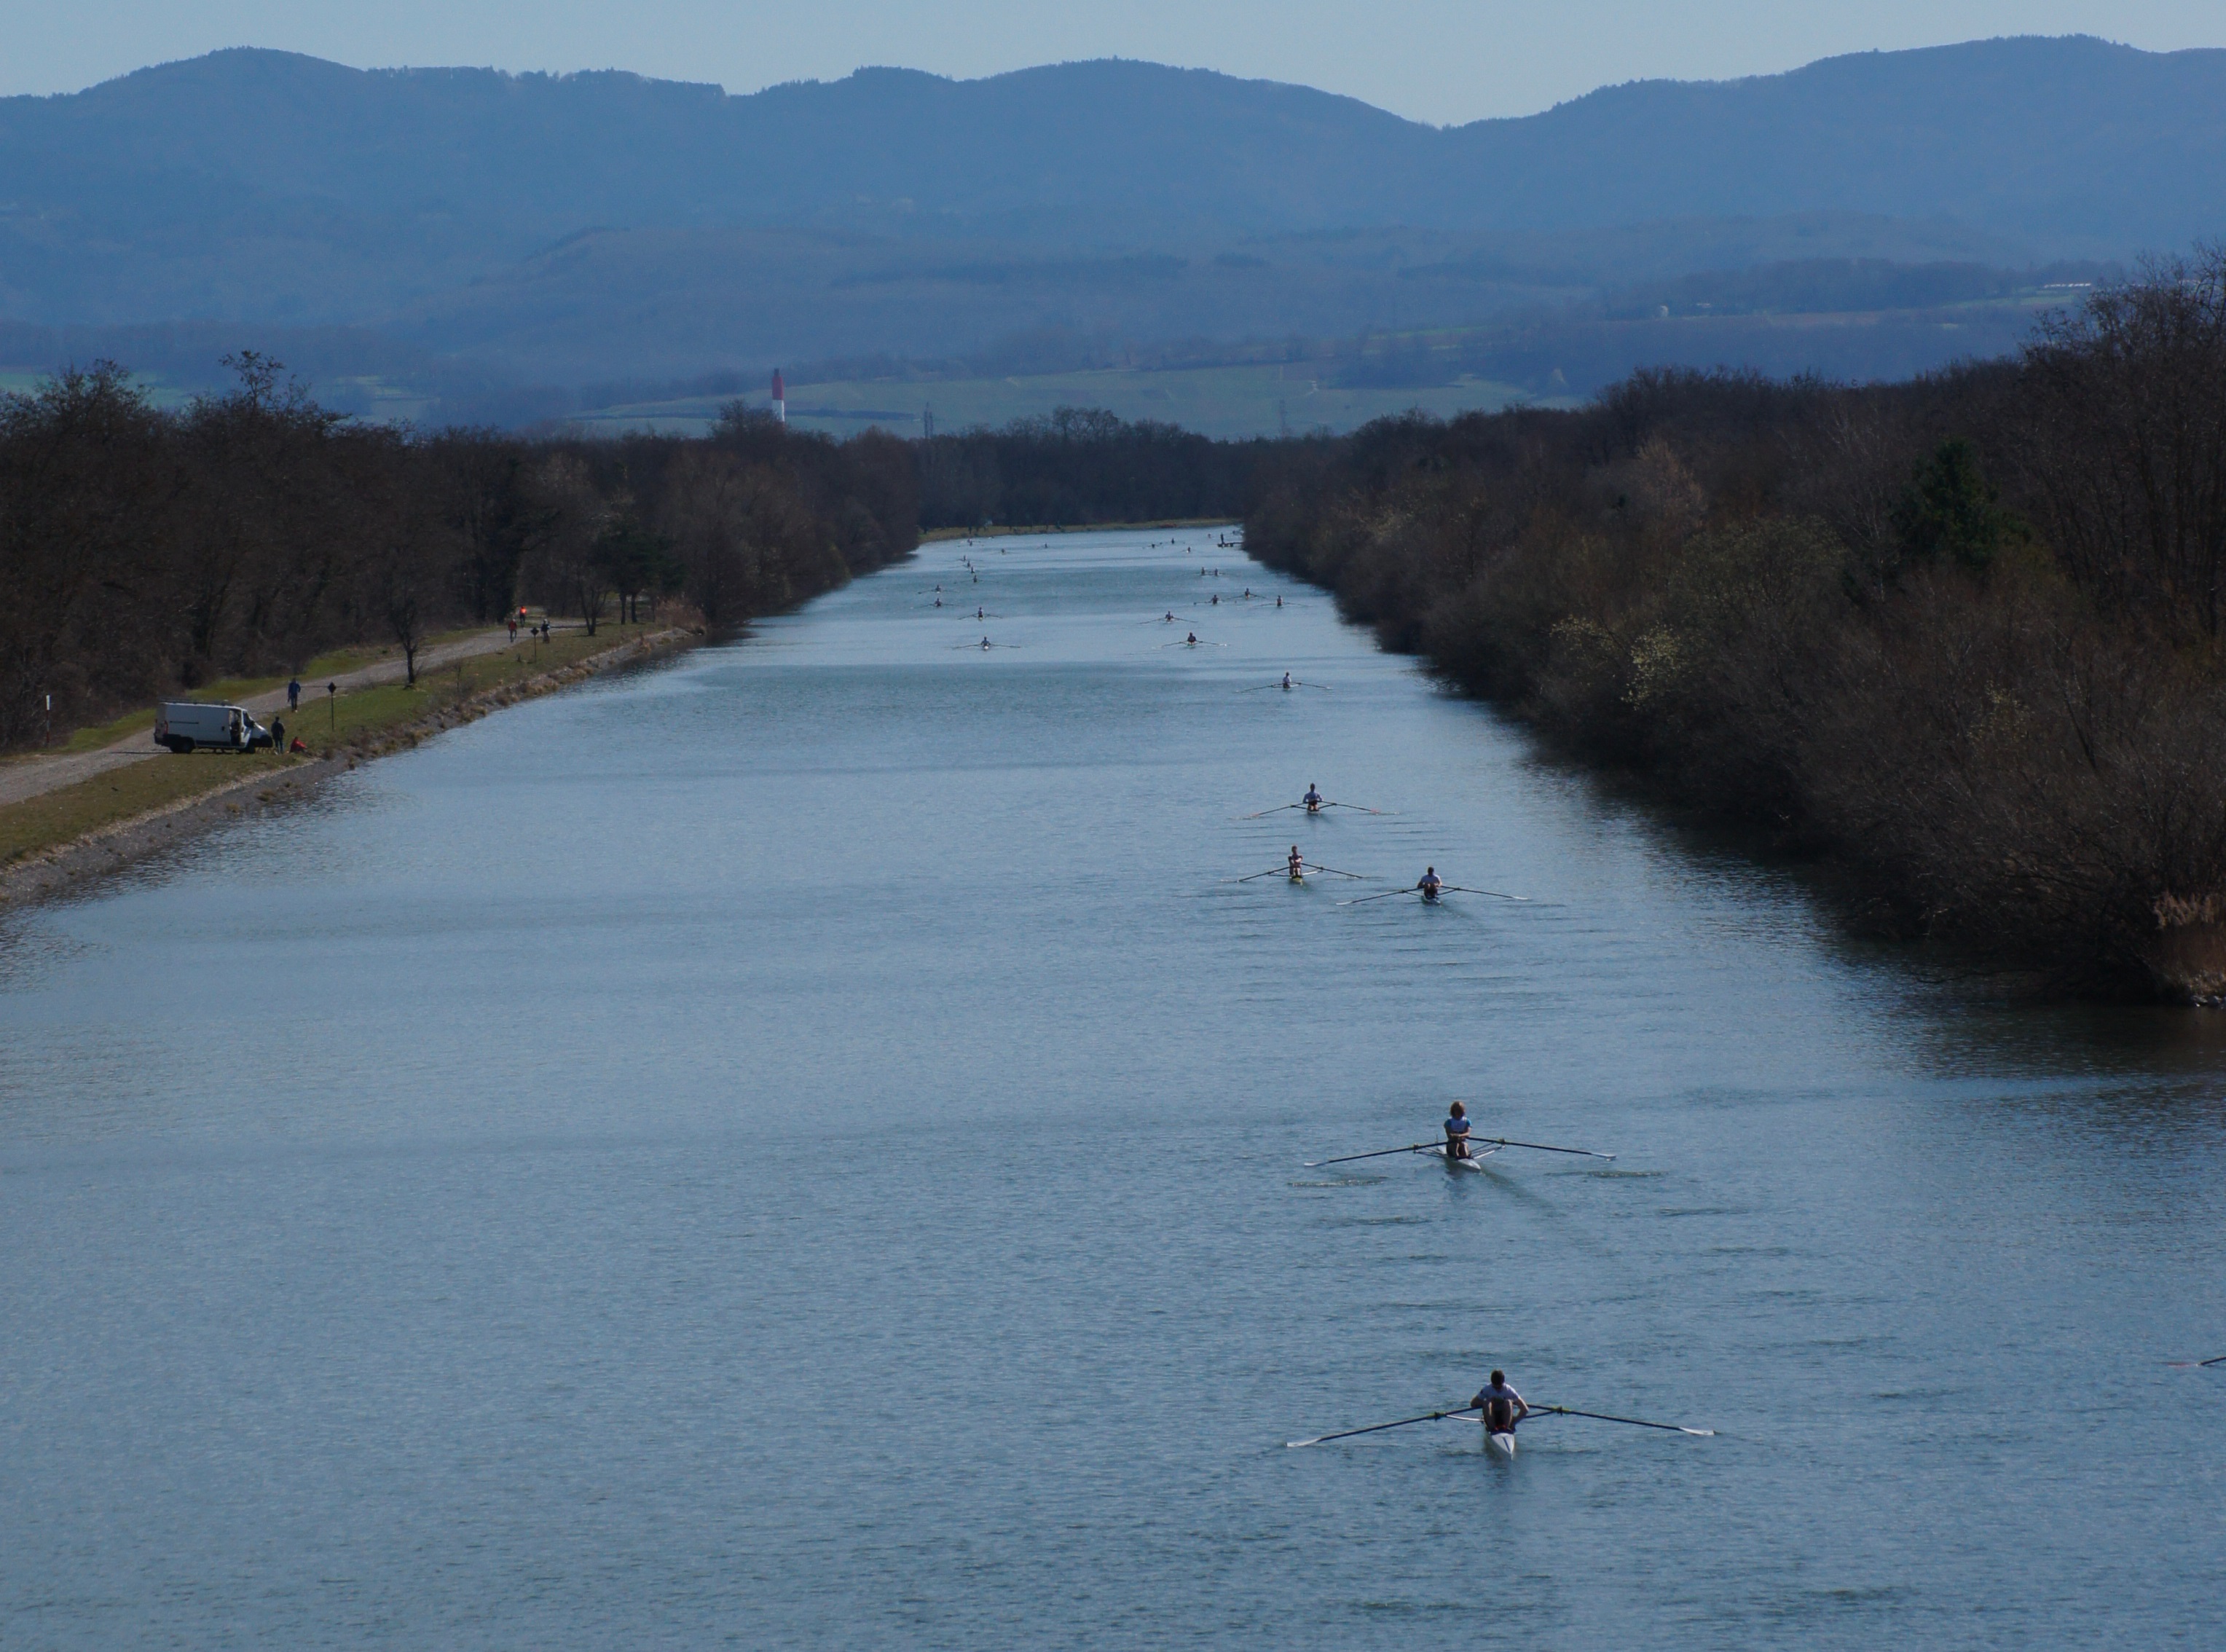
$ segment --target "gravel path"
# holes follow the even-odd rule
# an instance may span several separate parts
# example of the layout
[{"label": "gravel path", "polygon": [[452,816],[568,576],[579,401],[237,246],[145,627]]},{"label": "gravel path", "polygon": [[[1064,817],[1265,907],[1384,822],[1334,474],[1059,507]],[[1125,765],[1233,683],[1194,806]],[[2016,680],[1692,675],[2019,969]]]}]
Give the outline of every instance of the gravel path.
[{"label": "gravel path", "polygon": [[[96,752],[28,759],[0,767],[0,807],[21,802],[130,764],[170,754],[153,744],[149,728]],[[499,651],[511,645],[506,628],[489,631],[420,652],[418,668],[420,675],[467,658]],[[349,692],[404,678],[406,664],[398,657],[324,679]],[[264,722],[285,707],[283,688],[251,696],[238,703]],[[304,685],[305,716],[314,697],[321,697],[323,683]]]}]

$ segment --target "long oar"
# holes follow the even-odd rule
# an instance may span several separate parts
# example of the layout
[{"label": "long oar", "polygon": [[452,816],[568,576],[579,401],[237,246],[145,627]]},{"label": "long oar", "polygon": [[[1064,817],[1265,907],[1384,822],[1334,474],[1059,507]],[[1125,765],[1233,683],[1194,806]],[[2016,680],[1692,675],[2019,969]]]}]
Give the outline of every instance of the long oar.
[{"label": "long oar", "polygon": [[1440,893],[1474,893],[1510,901],[1527,903],[1530,898],[1517,896],[1498,892],[1458,886],[1442,886]]},{"label": "long oar", "polygon": [[2196,1369],[2226,1363],[2226,1355],[2211,1358],[2190,1362],[2167,1362],[2168,1366],[2176,1369]]},{"label": "long oar", "polygon": [[1231,883],[1244,883],[1280,874],[1288,875],[1288,865],[1282,865],[1258,873],[1237,879],[1223,880]]},{"label": "long oar", "polygon": [[1247,820],[1263,817],[1273,813],[1305,807],[1302,804],[1292,804],[1275,807],[1269,810],[1237,817],[1242,820]]},{"label": "long oar", "polygon": [[1479,1408],[1472,1406],[1432,1412],[1417,1416],[1327,1434],[1308,1439],[1288,1441],[1287,1449],[1310,1446],[1334,1440],[1405,1426],[1425,1421],[1460,1416],[1474,1413]]},{"label": "long oar", "polygon": [[1613,1153],[1513,1141],[1509,1139],[1473,1136],[1472,1141],[1492,1142],[1501,1147],[1511,1147],[1584,1156],[1592,1156],[1612,1160],[1618,1156]]},{"label": "long oar", "polygon": [[1366,874],[1356,874],[1308,861],[1306,865],[1307,870],[1329,874],[1358,880],[1368,880]]},{"label": "long oar", "polygon": [[1347,1155],[1320,1161],[1303,1161],[1303,1167],[1315,1167],[1396,1154],[1431,1151],[1441,1144],[1426,1143],[1352,1155]]},{"label": "long oar", "polygon": [[1714,1437],[1717,1431],[1589,1412],[1556,1406],[1537,1406],[1530,1407],[1530,1415],[1550,1414],[1579,1417],[1672,1432],[1699,1437]]},{"label": "long oar", "polygon": [[1396,895],[1419,893],[1410,888],[1390,890],[1376,894],[1339,902],[1339,905],[1347,905],[1392,897]]},{"label": "long oar", "polygon": [[1387,811],[1339,802],[1326,801],[1322,806],[1326,808],[1344,808],[1373,815],[1383,815],[1395,811]]}]

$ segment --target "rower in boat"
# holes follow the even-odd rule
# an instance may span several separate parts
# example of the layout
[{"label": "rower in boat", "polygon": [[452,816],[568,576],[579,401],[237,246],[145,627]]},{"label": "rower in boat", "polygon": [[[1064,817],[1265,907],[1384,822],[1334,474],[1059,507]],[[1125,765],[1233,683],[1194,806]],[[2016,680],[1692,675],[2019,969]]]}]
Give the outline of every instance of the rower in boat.
[{"label": "rower in boat", "polygon": [[1275,600],[1275,607],[1279,609],[1283,607],[1283,600],[1280,594],[1278,594]]},{"label": "rower in boat", "polygon": [[1466,1115],[1464,1103],[1457,1100],[1452,1103],[1443,1127],[1446,1138],[1445,1154],[1449,1160],[1468,1160],[1470,1156],[1467,1140],[1472,1125]]},{"label": "rower in boat", "polygon": [[1293,680],[1290,673],[1287,670],[1283,675],[1281,686],[1284,691],[1290,691],[1294,686]]},{"label": "rower in boat", "polygon": [[991,649],[992,645],[990,640],[985,635],[981,641],[980,646],[983,651],[986,651]]},{"label": "rower in boat", "polygon": [[1302,852],[1295,843],[1291,848],[1288,859],[1288,877],[1292,882],[1303,882],[1304,862]]},{"label": "rower in boat", "polygon": [[1434,903],[1439,900],[1442,882],[1433,867],[1426,867],[1426,873],[1415,886],[1426,902]]},{"label": "rower in boat", "polygon": [[1187,634],[1186,645],[1192,646],[1197,645],[1199,640],[1196,637],[1194,632]]},{"label": "rower in boat", "polygon": [[1503,1371],[1496,1369],[1491,1373],[1489,1382],[1471,1401],[1471,1408],[1480,1411],[1488,1444],[1499,1447],[1511,1458],[1514,1452],[1515,1429],[1530,1409],[1519,1394],[1507,1383]]},{"label": "rower in boat", "polygon": [[1320,813],[1326,801],[1319,791],[1314,784],[1310,782],[1309,789],[1301,800],[1308,815],[1315,815]]}]

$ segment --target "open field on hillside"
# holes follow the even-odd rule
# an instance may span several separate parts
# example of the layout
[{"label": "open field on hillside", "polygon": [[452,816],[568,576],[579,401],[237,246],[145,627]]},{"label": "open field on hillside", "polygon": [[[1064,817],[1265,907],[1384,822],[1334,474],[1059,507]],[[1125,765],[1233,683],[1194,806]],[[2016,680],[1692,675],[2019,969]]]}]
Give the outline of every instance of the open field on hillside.
[{"label": "open field on hillside", "polygon": [[[848,435],[875,424],[904,436],[921,433],[923,411],[932,409],[936,429],[948,432],[977,425],[998,426],[1065,406],[1103,408],[1128,420],[1156,419],[1221,439],[1326,429],[1341,434],[1382,416],[1418,406],[1445,417],[1472,409],[1492,410],[1527,399],[1514,385],[1472,378],[1450,385],[1415,388],[1345,388],[1326,383],[1312,364],[1261,364],[1162,371],[1107,370],[1009,378],[919,381],[893,379],[789,385],[790,422],[802,428]],[[580,426],[601,434],[646,428],[678,434],[702,434],[728,397],[710,397],[608,407],[580,416]]]}]

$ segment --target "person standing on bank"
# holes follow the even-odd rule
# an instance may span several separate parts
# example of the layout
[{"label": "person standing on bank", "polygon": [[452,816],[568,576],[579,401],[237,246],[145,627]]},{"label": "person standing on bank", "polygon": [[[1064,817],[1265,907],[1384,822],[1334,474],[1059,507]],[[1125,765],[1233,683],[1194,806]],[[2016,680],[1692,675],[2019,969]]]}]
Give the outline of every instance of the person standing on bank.
[{"label": "person standing on bank", "polygon": [[290,680],[287,686],[288,708],[289,712],[298,711],[302,688],[298,679]]}]

